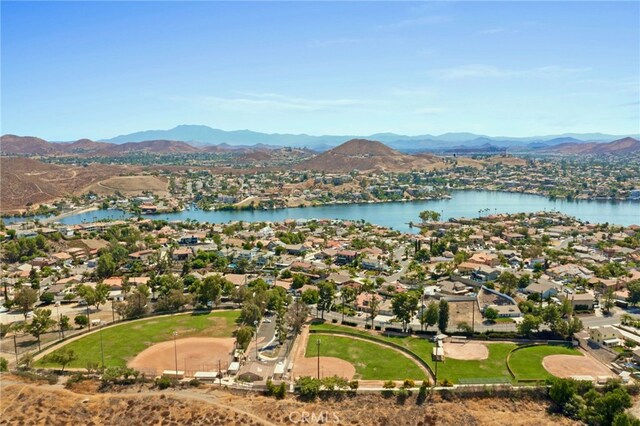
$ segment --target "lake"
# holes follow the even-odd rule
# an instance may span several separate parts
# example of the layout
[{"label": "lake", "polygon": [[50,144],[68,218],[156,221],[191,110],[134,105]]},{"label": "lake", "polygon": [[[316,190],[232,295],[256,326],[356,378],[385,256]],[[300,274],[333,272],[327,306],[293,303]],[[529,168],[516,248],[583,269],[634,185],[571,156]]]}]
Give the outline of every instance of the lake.
[{"label": "lake", "polygon": [[[433,210],[441,213],[443,219],[463,217],[478,217],[478,211],[482,209],[490,209],[482,214],[548,211],[555,210],[588,222],[609,223],[621,225],[640,224],[640,201],[582,201],[550,200],[546,197],[527,194],[487,191],[464,190],[452,192],[452,198],[441,200],[363,204],[345,204],[314,207],[271,210],[239,211],[215,211],[187,210],[180,212],[145,216],[153,219],[182,220],[192,219],[200,222],[221,223],[237,220],[252,222],[267,221],[277,222],[287,219],[310,219],[314,218],[361,220],[406,232],[417,232],[416,228],[410,229],[408,223],[412,221],[416,223],[420,221],[418,214],[424,210]],[[119,210],[97,210],[60,219],[60,223],[73,224],[110,219],[120,219],[132,216]],[[14,222],[5,218],[5,223]]]}]

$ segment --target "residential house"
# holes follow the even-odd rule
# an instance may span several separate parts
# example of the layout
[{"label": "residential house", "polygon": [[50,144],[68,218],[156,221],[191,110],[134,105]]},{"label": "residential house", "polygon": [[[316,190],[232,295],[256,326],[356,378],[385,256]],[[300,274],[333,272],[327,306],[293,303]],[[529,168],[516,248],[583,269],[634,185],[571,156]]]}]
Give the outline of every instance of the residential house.
[{"label": "residential house", "polygon": [[610,325],[601,326],[589,327],[589,339],[594,342],[602,346],[609,347],[613,347],[620,346],[624,340],[622,334],[616,329]]}]

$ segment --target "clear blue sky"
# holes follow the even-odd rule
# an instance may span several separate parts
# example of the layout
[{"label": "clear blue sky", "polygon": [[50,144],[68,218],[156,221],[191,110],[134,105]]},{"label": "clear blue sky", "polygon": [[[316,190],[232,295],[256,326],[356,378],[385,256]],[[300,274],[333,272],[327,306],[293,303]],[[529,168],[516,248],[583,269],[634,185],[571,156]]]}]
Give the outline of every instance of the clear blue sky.
[{"label": "clear blue sky", "polygon": [[511,2],[361,3],[67,2],[1,2],[1,79],[2,133],[33,135],[52,140],[98,139],[141,130],[170,128],[180,124],[203,124],[227,130],[246,129],[268,132],[365,135],[380,132],[415,134],[467,131],[490,135],[528,136],[569,132],[640,133],[640,2]]}]

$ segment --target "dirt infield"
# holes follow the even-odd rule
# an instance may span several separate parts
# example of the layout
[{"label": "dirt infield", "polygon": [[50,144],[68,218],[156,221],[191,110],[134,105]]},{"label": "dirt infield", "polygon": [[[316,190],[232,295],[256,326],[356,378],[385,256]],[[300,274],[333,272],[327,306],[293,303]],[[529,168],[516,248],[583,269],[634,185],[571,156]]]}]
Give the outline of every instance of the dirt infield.
[{"label": "dirt infield", "polygon": [[[341,359],[333,357],[320,357],[321,377],[327,377],[336,375],[351,380],[355,374],[355,367],[350,363]],[[312,358],[299,358],[295,360],[292,370],[292,377],[297,378],[297,377],[308,376],[317,377],[317,357]]]},{"label": "dirt infield", "polygon": [[614,377],[612,371],[602,364],[589,356],[559,355],[550,355],[543,358],[543,367],[552,375],[563,378],[568,378],[576,376],[607,377]]},{"label": "dirt infield", "polygon": [[188,377],[197,371],[217,371],[219,360],[222,368],[226,369],[230,361],[235,342],[235,338],[220,338],[190,337],[176,340],[176,346],[174,350],[174,341],[167,341],[153,345],[139,354],[128,363],[129,367],[148,372],[155,369],[158,376],[165,370],[175,370],[176,356],[177,351],[178,370],[184,370]]},{"label": "dirt infield", "polygon": [[483,360],[488,358],[489,354],[488,348],[485,344],[468,342],[462,343],[456,343],[444,342],[444,349],[445,357],[460,360]]}]

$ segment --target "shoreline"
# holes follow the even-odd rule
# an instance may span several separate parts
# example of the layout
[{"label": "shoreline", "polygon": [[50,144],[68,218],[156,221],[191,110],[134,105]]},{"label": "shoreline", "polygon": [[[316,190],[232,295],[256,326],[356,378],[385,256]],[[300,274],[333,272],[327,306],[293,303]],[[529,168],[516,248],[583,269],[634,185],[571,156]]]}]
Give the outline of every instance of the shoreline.
[{"label": "shoreline", "polygon": [[[80,214],[88,213],[88,212],[101,210],[96,206],[91,206],[89,207],[85,207],[69,211],[58,215],[45,218],[40,220],[41,223],[52,223],[62,219]],[[24,218],[27,219],[29,218]]]}]

